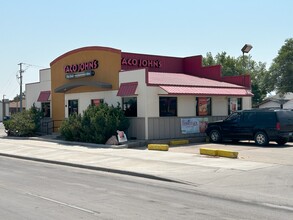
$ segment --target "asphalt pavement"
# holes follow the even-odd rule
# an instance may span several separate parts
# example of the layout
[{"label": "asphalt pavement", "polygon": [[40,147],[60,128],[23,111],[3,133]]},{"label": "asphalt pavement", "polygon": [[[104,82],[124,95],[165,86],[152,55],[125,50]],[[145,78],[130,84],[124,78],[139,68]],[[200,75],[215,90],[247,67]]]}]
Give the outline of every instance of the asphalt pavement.
[{"label": "asphalt pavement", "polygon": [[[194,143],[186,145],[170,147],[168,151],[161,151],[149,150],[144,146],[139,145],[135,148],[128,148],[128,145],[114,146],[105,146],[92,144],[69,142],[58,139],[56,135],[28,138],[15,138],[7,137],[3,129],[3,124],[0,125],[0,155],[64,165],[130,175],[146,178],[156,179],[173,182],[192,185],[208,193],[212,191],[214,193],[235,195],[246,200],[257,200],[261,197],[263,202],[268,203],[275,197],[282,201],[279,205],[286,207],[290,204],[289,210],[293,205],[293,175],[290,168],[293,164],[293,145],[290,143],[281,148],[272,143],[269,147],[259,147],[249,142],[240,143],[236,145],[228,144]],[[199,154],[199,147],[215,148],[231,150],[239,152],[238,159],[234,159],[219,157],[213,157]],[[278,175],[278,179],[273,177]]]}]

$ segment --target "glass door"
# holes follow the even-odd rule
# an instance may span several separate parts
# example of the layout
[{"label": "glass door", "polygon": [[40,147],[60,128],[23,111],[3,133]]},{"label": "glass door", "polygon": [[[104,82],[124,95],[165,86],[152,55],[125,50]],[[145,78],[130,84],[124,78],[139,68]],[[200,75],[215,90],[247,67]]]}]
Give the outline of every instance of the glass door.
[{"label": "glass door", "polygon": [[78,114],[78,100],[68,100],[68,114],[69,116],[75,113]]}]

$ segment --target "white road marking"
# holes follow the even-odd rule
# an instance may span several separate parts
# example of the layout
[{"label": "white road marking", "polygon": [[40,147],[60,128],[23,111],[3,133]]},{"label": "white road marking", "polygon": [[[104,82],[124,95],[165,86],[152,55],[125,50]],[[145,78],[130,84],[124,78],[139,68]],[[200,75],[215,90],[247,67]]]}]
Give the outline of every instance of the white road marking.
[{"label": "white road marking", "polygon": [[29,193],[25,193],[31,196],[35,197],[48,201],[58,204],[68,207],[79,210],[85,212],[92,214],[99,214],[101,213],[97,212],[87,209],[73,205],[59,201],[46,197],[40,195]]},{"label": "white road marking", "polygon": [[293,211],[293,207],[286,206],[282,205],[278,205],[269,203],[261,203],[262,205],[273,208],[285,210],[289,211]]}]

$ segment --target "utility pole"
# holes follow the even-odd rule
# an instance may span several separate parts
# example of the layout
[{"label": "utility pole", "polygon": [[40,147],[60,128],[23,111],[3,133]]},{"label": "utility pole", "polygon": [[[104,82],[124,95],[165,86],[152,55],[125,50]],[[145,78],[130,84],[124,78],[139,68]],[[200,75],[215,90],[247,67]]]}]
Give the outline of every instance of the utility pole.
[{"label": "utility pole", "polygon": [[22,112],[22,74],[24,71],[22,69],[22,64],[24,63],[20,63],[17,65],[20,65],[20,72],[19,70],[20,74],[19,78],[20,80],[20,112]]}]

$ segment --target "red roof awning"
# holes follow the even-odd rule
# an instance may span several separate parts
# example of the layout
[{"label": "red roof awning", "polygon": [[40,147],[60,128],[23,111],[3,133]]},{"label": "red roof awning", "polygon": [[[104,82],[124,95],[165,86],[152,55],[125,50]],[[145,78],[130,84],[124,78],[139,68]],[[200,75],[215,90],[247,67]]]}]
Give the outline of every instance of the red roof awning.
[{"label": "red roof awning", "polygon": [[129,82],[127,83],[122,83],[121,82],[120,87],[118,91],[117,96],[132,96],[137,94],[135,94],[138,84],[138,82]]},{"label": "red roof awning", "polygon": [[244,88],[221,88],[201,87],[197,87],[179,86],[158,86],[169,94],[174,95],[190,95],[209,96],[253,96],[253,94],[248,90]]},{"label": "red roof awning", "polygon": [[50,99],[51,92],[49,91],[41,91],[40,93],[37,101],[40,102],[49,102],[50,101],[49,97]]}]

